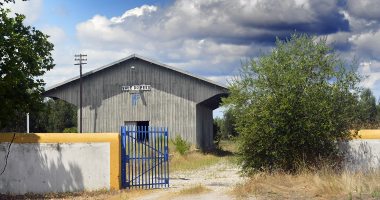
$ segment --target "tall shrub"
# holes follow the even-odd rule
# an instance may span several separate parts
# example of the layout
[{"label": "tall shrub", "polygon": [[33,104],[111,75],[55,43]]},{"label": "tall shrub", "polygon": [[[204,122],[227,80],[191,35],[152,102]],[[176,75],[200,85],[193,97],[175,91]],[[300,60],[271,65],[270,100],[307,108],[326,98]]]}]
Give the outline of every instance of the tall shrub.
[{"label": "tall shrub", "polygon": [[236,116],[236,128],[240,136],[240,162],[245,173],[263,169],[282,169],[290,171],[294,169],[298,160],[311,164],[318,158],[327,158],[337,155],[337,150],[335,140],[351,138],[352,121],[357,117],[358,96],[361,89],[356,85],[364,79],[357,72],[357,63],[355,58],[350,66],[338,57],[330,44],[326,44],[327,37],[321,37],[318,42],[316,35],[295,34],[285,41],[277,39],[276,46],[269,52],[261,52],[257,58],[253,57],[242,64],[239,75],[234,77],[229,84],[229,90],[231,95],[223,100],[225,106],[240,114]]}]

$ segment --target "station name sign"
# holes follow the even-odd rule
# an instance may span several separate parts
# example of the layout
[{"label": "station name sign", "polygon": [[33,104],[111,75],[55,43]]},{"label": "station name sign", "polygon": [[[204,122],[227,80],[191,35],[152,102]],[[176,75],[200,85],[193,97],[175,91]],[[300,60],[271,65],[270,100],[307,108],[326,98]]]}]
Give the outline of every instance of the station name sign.
[{"label": "station name sign", "polygon": [[149,91],[151,90],[151,86],[149,85],[134,85],[132,86],[122,86],[122,91]]}]

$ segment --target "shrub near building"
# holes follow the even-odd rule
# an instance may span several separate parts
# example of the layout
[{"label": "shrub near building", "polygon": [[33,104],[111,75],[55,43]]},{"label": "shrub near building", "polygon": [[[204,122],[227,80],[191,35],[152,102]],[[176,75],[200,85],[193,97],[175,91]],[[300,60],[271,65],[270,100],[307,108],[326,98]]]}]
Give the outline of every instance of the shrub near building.
[{"label": "shrub near building", "polygon": [[352,122],[358,114],[357,109],[359,93],[362,89],[356,86],[364,79],[357,72],[357,63],[354,58],[351,66],[347,66],[345,62],[339,59],[330,44],[326,44],[327,37],[322,37],[318,42],[316,36],[295,33],[291,35],[291,39],[284,41],[277,39],[276,46],[269,53],[262,52],[257,59],[253,57],[242,65],[239,75],[234,77],[229,84],[230,96],[224,99],[223,105],[236,113],[236,129],[240,137],[240,162],[245,173],[265,169],[283,169],[287,171],[294,170],[298,161],[302,161],[312,165],[319,158],[332,158],[338,154],[334,141],[338,139],[346,139],[351,137]]}]

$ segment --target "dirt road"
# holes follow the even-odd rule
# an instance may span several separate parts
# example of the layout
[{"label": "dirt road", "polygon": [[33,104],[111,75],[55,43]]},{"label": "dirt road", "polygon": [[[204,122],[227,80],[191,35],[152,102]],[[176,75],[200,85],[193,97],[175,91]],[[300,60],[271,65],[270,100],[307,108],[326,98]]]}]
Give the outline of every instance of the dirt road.
[{"label": "dirt road", "polygon": [[[193,171],[178,171],[170,174],[170,186],[169,188],[153,190],[151,194],[140,197],[136,199],[142,200],[155,199],[171,199],[180,200],[201,199],[214,200],[212,199],[220,200],[235,199],[235,195],[232,195],[231,191],[236,184],[240,184],[244,182],[245,177],[240,177],[239,172],[238,174],[239,169],[237,165],[229,163],[220,163],[215,165],[214,165]],[[184,195],[179,191],[196,186],[200,184],[210,190],[203,193],[199,194]]]}]

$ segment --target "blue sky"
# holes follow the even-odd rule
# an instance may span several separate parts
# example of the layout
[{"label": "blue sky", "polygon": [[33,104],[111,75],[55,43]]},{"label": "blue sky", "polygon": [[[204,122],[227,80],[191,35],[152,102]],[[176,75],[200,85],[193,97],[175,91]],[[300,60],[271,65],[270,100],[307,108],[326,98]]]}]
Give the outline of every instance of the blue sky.
[{"label": "blue sky", "polygon": [[[379,84],[380,74],[380,3],[376,0],[217,0],[186,0],[106,1],[84,0],[78,1],[64,0],[30,0],[26,2],[16,0],[16,4],[5,5],[14,12],[25,14],[26,18],[25,24],[32,26],[51,36],[49,40],[56,46],[53,55],[56,67],[43,76],[47,87],[51,86],[78,75],[78,66],[74,66],[74,55],[81,53],[88,55],[88,64],[84,66],[84,72],[89,71],[128,56],[134,53],[213,80],[225,84],[232,76],[237,74],[240,67],[240,61],[257,54],[259,50],[270,51],[275,44],[276,35],[283,40],[295,31],[322,36],[328,36],[328,43],[335,42],[334,46],[342,59],[349,62],[355,55],[359,62],[359,74],[371,76],[360,85],[371,88],[377,100],[380,96]],[[222,116],[221,109],[216,109],[213,116]]]}]

